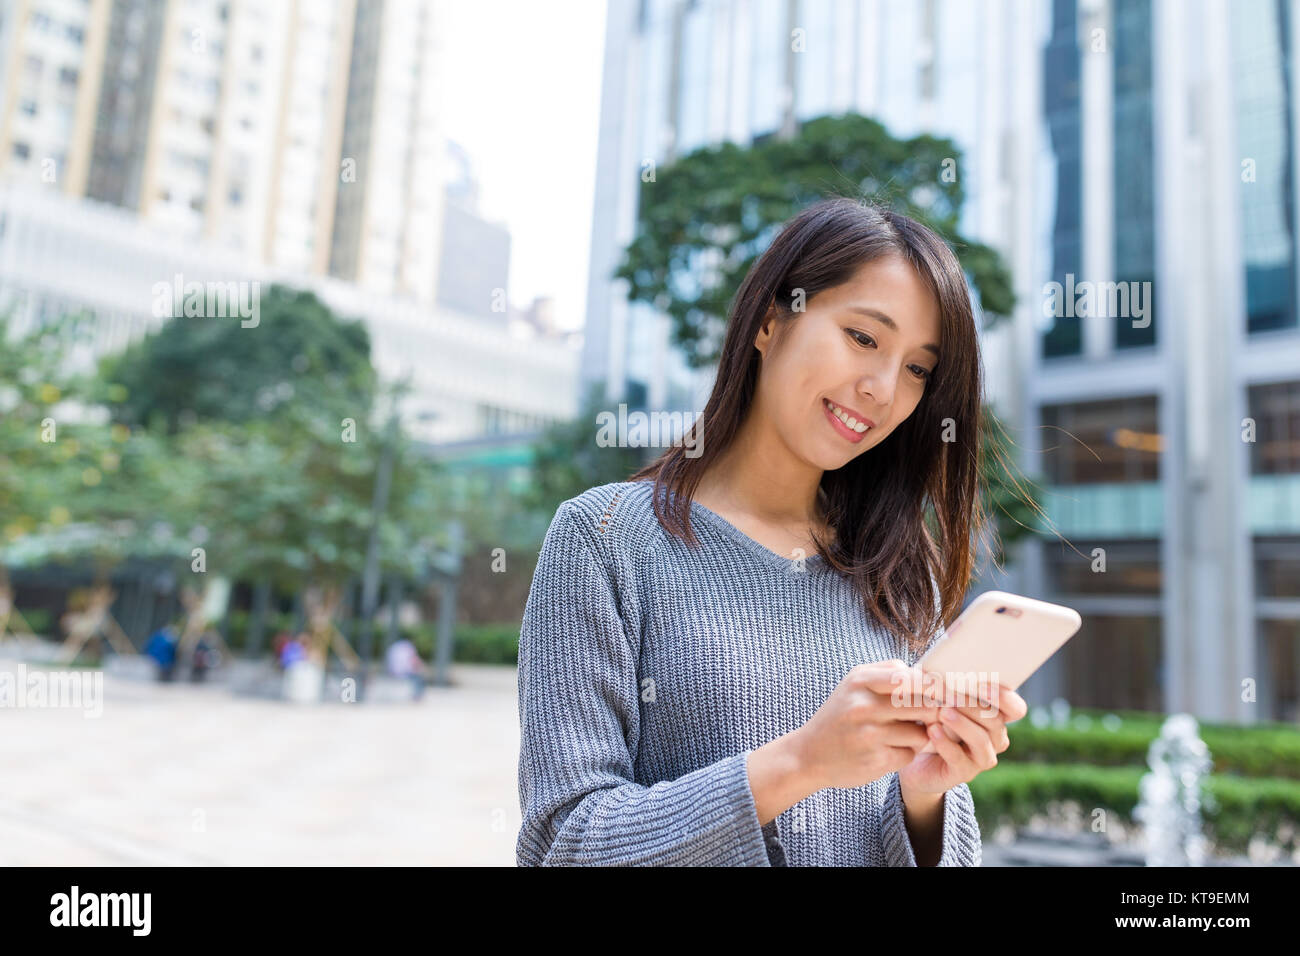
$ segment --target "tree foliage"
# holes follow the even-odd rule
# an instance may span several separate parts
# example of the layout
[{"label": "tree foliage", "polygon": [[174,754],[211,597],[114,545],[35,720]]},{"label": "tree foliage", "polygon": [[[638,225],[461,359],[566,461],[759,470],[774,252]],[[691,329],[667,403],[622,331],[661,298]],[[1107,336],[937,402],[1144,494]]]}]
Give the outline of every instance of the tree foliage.
[{"label": "tree foliage", "polygon": [[824,116],[804,124],[796,138],[771,139],[748,148],[729,143],[701,148],[642,177],[636,231],[614,276],[628,281],[628,299],[651,305],[672,317],[673,338],[692,367],[703,368],[716,364],[730,304],[745,275],[784,222],[815,201],[834,195],[868,198],[930,225],[952,245],[979,297],[986,329],[1011,313],[1015,303],[1010,273],[994,249],[959,235],[960,212],[965,197],[960,150],[951,140],[925,135],[903,140],[893,138],[878,121],[858,115]]},{"label": "tree foliage", "polygon": [[118,355],[107,357],[100,366],[104,382],[128,385],[127,393],[113,411],[117,421],[132,425],[159,422],[170,434],[195,421],[260,422],[295,401],[313,401],[326,394],[359,420],[370,412],[378,379],[370,361],[370,336],[362,323],[340,320],[313,293],[274,285],[261,297],[259,323],[246,329],[237,319],[177,317]]}]

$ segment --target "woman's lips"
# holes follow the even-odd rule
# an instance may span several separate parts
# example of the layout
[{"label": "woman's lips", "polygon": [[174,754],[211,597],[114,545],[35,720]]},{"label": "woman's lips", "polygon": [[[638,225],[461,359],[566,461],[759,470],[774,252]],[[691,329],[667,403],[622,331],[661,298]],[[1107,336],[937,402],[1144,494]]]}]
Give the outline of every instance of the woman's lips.
[{"label": "woman's lips", "polygon": [[851,442],[856,443],[862,441],[871,429],[870,427],[859,433],[850,428],[835,415],[831,410],[827,400],[823,399],[823,409],[825,415],[832,425],[842,437]]}]

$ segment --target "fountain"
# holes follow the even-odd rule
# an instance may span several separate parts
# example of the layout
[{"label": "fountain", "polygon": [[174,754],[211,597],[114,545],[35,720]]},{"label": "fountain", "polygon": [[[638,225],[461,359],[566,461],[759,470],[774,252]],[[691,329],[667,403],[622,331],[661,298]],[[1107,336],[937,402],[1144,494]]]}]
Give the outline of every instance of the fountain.
[{"label": "fountain", "polygon": [[1140,780],[1140,799],[1134,815],[1144,829],[1146,866],[1203,866],[1207,852],[1207,842],[1201,830],[1201,804],[1200,781],[1211,769],[1212,763],[1207,747],[1199,737],[1197,720],[1189,714],[1175,714],[1166,720],[1148,752],[1148,764],[1152,770]]}]

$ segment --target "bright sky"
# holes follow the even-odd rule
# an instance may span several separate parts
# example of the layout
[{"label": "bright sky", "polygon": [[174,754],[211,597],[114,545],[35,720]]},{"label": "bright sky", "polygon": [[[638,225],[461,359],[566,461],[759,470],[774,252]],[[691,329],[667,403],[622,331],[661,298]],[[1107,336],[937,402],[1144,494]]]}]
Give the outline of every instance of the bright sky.
[{"label": "bright sky", "polygon": [[561,4],[528,0],[447,0],[448,36],[444,46],[449,83],[446,102],[448,136],[466,147],[481,187],[481,212],[488,220],[504,222],[511,234],[509,298],[518,307],[526,307],[537,294],[555,298],[557,321],[565,328],[579,328],[584,322],[606,12],[605,0],[568,0]]}]

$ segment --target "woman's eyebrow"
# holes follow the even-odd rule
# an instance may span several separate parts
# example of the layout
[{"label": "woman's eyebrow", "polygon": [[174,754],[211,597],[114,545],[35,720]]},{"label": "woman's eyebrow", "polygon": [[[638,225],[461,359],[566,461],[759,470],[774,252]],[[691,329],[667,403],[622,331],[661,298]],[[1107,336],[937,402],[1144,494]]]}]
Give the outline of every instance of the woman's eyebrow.
[{"label": "woman's eyebrow", "polygon": [[[890,316],[876,309],[862,306],[848,306],[845,310],[866,315],[875,318],[894,332],[899,332],[898,326]],[[940,350],[936,344],[928,343],[921,347],[931,352],[938,358]]]}]

